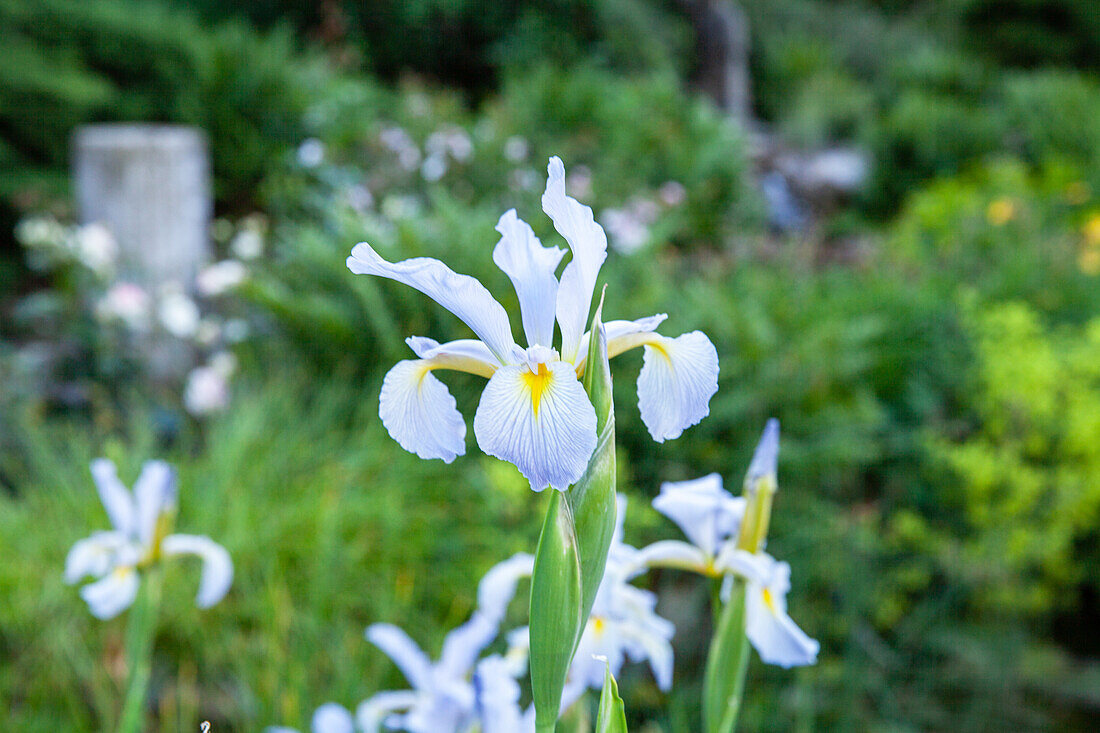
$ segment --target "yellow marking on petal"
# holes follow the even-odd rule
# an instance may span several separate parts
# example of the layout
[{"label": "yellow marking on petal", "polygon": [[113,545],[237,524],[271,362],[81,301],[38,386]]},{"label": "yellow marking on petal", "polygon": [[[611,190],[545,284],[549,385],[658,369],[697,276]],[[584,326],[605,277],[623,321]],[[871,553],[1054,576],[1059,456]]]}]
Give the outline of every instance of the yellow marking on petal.
[{"label": "yellow marking on petal", "polygon": [[762,592],[764,602],[766,606],[771,612],[774,615],[778,615],[778,610],[775,604],[775,600],[769,588],[764,588]]},{"label": "yellow marking on petal", "polygon": [[593,620],[593,630],[596,635],[602,635],[604,631],[605,623],[602,617],[594,616],[592,620]]},{"label": "yellow marking on petal", "polygon": [[521,374],[522,379],[530,391],[533,408],[535,415],[538,415],[540,405],[542,397],[547,388],[552,375],[546,365],[540,362],[536,372],[526,371]]}]

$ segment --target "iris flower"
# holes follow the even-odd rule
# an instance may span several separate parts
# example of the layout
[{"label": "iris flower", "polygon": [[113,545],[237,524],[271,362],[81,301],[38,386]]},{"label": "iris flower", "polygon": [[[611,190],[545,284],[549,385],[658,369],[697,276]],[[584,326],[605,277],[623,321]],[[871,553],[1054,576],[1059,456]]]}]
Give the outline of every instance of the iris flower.
[{"label": "iris flower", "polygon": [[[509,278],[517,293],[527,348],[515,343],[506,310],[475,277],[458,274],[434,258],[416,258],[390,263],[365,242],[356,245],[346,263],[351,272],[390,278],[420,290],[466,323],[477,337],[440,344],[426,337],[411,337],[406,341],[418,358],[397,363],[385,377],[380,396],[380,416],[389,433],[405,449],[425,459],[438,458],[448,462],[465,452],[466,425],[449,390],[432,373],[440,368],[462,371],[488,378],[474,418],[474,434],[483,452],[515,464],[537,492],[548,486],[563,490],[582,476],[597,441],[595,412],[580,382],[587,350],[589,313],[599,270],[606,257],[607,241],[590,208],[565,195],[565,168],[558,157],[551,158],[542,206],[572,253],[559,278],[556,274],[565,250],[542,245],[530,227],[511,210],[502,215],[496,228],[501,237],[493,252],[493,260]],[[677,437],[708,414],[710,398],[717,389],[718,362],[715,348],[705,335],[697,330],[672,339],[656,333],[664,313],[634,321],[606,322],[609,358],[642,345],[645,359],[637,382],[640,416],[657,442]],[[555,323],[560,337],[555,347]]]},{"label": "iris flower", "polygon": [[136,597],[140,585],[139,571],[163,558],[191,554],[204,561],[196,603],[201,608],[210,607],[222,599],[231,585],[233,573],[232,562],[227,551],[208,537],[184,534],[166,534],[175,512],[176,481],[173,469],[163,461],[150,461],[145,463],[131,493],[118,478],[116,466],[108,459],[97,459],[91,463],[91,473],[113,529],[99,532],[74,544],[66,559],[65,581],[72,584],[89,575],[99,579],[81,588],[81,594],[94,616],[101,619],[113,618],[131,605]]},{"label": "iris flower", "polygon": [[444,641],[440,659],[433,663],[403,630],[391,624],[374,624],[367,629],[367,638],[389,656],[401,670],[414,689],[381,692],[360,704],[356,716],[359,727],[367,733],[376,733],[382,725],[415,733],[439,733],[449,731],[467,731],[477,719],[477,694],[471,678],[481,652],[494,640],[520,577],[530,576],[533,563],[532,556],[520,553],[492,568],[481,581],[478,590],[478,608],[467,623],[451,632]]},{"label": "iris flower", "polygon": [[724,489],[721,476],[715,473],[691,481],[662,483],[659,495],[652,501],[654,508],[676,523],[690,541],[662,540],[639,550],[639,561],[648,567],[655,566],[673,567],[688,570],[711,577],[720,577],[725,569],[717,564],[722,549],[726,544],[735,542],[745,508],[745,498],[733,496]]}]

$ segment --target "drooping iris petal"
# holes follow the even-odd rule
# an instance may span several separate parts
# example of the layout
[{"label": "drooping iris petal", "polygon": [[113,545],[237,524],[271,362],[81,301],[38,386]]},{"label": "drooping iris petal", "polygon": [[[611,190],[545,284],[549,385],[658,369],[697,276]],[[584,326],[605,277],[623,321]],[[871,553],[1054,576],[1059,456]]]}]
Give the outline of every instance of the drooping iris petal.
[{"label": "drooping iris petal", "polygon": [[135,514],[134,501],[130,492],[118,478],[116,466],[109,459],[101,458],[91,461],[91,472],[103,505],[114,528],[119,531],[128,534],[134,531]]},{"label": "drooping iris petal", "polygon": [[815,663],[819,649],[819,643],[804,633],[787,614],[786,596],[790,589],[790,565],[776,560],[766,553],[752,553],[742,550],[725,552],[719,562],[727,568],[745,578],[748,584],[746,598],[746,635],[764,662],[787,668]]},{"label": "drooping iris petal", "polygon": [[392,437],[405,449],[424,459],[439,458],[449,463],[465,452],[466,425],[456,406],[456,402],[445,385],[431,374],[432,362],[421,360],[406,360],[397,363],[385,376],[380,394],[379,413],[384,425]]},{"label": "drooping iris petal", "polygon": [[639,406],[642,419],[654,440],[658,442],[676,438],[688,427],[697,423],[709,413],[709,399],[717,390],[718,362],[716,350],[706,335],[699,331],[694,331],[672,339],[652,333],[645,346],[644,363],[637,382]]},{"label": "drooping iris petal", "polygon": [[311,733],[354,733],[354,722],[350,712],[342,706],[333,702],[322,704],[315,712],[311,722]]},{"label": "drooping iris petal", "polygon": [[528,480],[533,490],[540,491],[547,486],[563,490],[582,476],[596,444],[596,419],[594,409],[576,376],[572,364],[560,362],[539,365],[537,373],[524,366],[507,366],[499,369],[489,381],[483,393],[475,416],[474,429],[479,445],[485,453],[513,463]]},{"label": "drooping iris petal", "polygon": [[196,605],[200,608],[208,608],[219,602],[227,593],[232,583],[233,575],[233,565],[228,552],[219,544],[207,537],[183,534],[174,534],[164,538],[161,548],[164,555],[169,557],[184,554],[195,555],[203,561],[199,588],[196,598]]},{"label": "drooping iris petal", "polygon": [[660,494],[653,501],[653,507],[676,523],[693,544],[700,548],[708,557],[715,558],[721,544],[738,530],[745,507],[745,498],[733,496],[724,490],[721,476],[715,473],[697,479],[681,482],[666,482],[661,485]]},{"label": "drooping iris petal", "polygon": [[111,571],[118,563],[118,557],[130,543],[130,539],[120,531],[99,531],[87,538],[77,541],[73,546],[67,556],[65,565],[64,580],[71,585],[87,575],[101,577]]},{"label": "drooping iris petal", "polygon": [[134,485],[135,524],[134,528],[141,543],[148,546],[152,543],[158,519],[164,511],[175,502],[176,488],[175,474],[171,466],[163,461],[154,460],[145,462],[140,475]]},{"label": "drooping iris petal", "polygon": [[553,341],[558,282],[555,272],[565,252],[557,247],[543,247],[528,224],[518,218],[514,209],[510,209],[500,219],[495,229],[502,235],[493,252],[493,260],[512,282],[518,297],[523,327],[529,347],[535,345],[551,346]]},{"label": "drooping iris petal", "polygon": [[85,586],[80,591],[82,597],[88,604],[92,614],[103,621],[116,616],[131,605],[135,599],[139,588],[139,577],[134,567],[118,567],[100,580]]},{"label": "drooping iris petal", "polygon": [[378,623],[367,627],[366,638],[388,656],[402,672],[413,687],[418,689],[427,688],[432,684],[432,670],[429,658],[411,638],[400,628],[391,624]]},{"label": "drooping iris petal", "polygon": [[414,258],[394,263],[387,262],[366,243],[358,243],[347,260],[347,266],[354,274],[370,274],[389,278],[413,287],[427,295],[465,322],[502,363],[510,359],[514,343],[506,311],[479,281],[469,276],[457,274],[437,259],[429,258]]},{"label": "drooping iris petal", "polygon": [[557,294],[556,309],[557,320],[562,332],[562,358],[571,362],[577,357],[579,345],[586,326],[593,293],[599,270],[606,258],[607,240],[603,229],[595,222],[591,208],[566,195],[564,165],[556,155],[549,162],[546,188],[542,198],[542,208],[552,220],[556,229],[566,240],[572,252],[572,258],[563,271]]},{"label": "drooping iris petal", "polygon": [[409,690],[401,691],[383,691],[362,702],[357,708],[355,718],[362,733],[378,733],[381,729],[382,721],[394,712],[407,709],[416,703],[418,695],[415,691]]},{"label": "drooping iris petal", "polygon": [[475,374],[489,378],[501,364],[484,343],[473,339],[462,339],[440,344],[432,339],[424,337],[412,336],[407,338],[406,342],[418,357],[438,367]]},{"label": "drooping iris petal", "polygon": [[478,609],[498,621],[502,620],[509,604],[514,596],[517,583],[521,578],[530,576],[533,568],[534,557],[526,553],[519,553],[491,568],[481,580],[478,589]]}]

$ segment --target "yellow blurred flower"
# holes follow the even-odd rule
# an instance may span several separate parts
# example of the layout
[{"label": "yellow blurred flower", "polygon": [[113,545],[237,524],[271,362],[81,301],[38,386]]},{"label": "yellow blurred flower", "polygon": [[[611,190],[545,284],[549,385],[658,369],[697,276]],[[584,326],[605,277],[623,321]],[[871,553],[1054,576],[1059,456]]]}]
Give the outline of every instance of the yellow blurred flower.
[{"label": "yellow blurred flower", "polygon": [[1083,232],[1086,244],[1091,247],[1096,247],[1100,246],[1100,212],[1096,212],[1091,215],[1086,222],[1083,228]]},{"label": "yellow blurred flower", "polygon": [[986,213],[987,220],[994,226],[1002,226],[1015,218],[1017,213],[1017,208],[1015,203],[1009,198],[999,198],[991,202],[987,208]]}]

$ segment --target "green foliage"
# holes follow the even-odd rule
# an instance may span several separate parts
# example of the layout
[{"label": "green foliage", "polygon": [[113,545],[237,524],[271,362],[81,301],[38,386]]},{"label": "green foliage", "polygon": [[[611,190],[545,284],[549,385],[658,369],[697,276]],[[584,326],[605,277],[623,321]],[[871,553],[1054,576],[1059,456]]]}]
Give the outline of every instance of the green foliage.
[{"label": "green foliage", "polygon": [[370,3],[342,0],[322,5],[311,0],[267,0],[263,2],[189,0],[186,4],[215,19],[244,15],[265,28],[290,21],[300,33],[329,43],[350,46],[369,72],[391,81],[408,72],[481,93],[492,90],[503,71],[548,62],[564,67],[580,60],[597,62],[621,71],[683,70],[691,34],[685,20],[672,3],[643,0],[557,0],[550,2],[495,2],[491,0],[379,0]]},{"label": "green foliage", "polygon": [[1093,319],[1079,328],[1048,329],[1034,308],[1017,301],[976,311],[968,317],[976,339],[977,370],[973,398],[979,424],[959,441],[936,438],[933,454],[958,476],[962,493],[952,503],[957,504],[967,525],[958,548],[966,565],[982,569],[974,574],[982,588],[976,602],[1013,614],[1039,614],[1078,603],[1077,588],[1099,582],[1095,561],[1080,555],[1086,540],[1094,539],[1100,513],[1100,488],[1094,480],[1100,467],[1100,319]]},{"label": "green foliage", "polygon": [[206,612],[193,607],[198,568],[182,562],[167,565],[162,619],[155,643],[151,708],[156,730],[195,730],[204,718],[218,731],[251,731],[275,724],[307,725],[313,710],[327,698],[351,704],[377,690],[402,684],[390,661],[363,638],[363,628],[372,621],[401,622],[434,656],[446,630],[466,620],[476,604],[476,580],[503,556],[534,546],[539,501],[519,474],[488,458],[448,466],[416,459],[387,438],[377,419],[378,382],[360,384],[338,373],[324,383],[272,353],[258,354],[250,372],[268,374],[240,387],[232,413],[167,449],[157,443],[153,415],[138,405],[97,414],[95,424],[32,411],[21,414],[14,439],[19,445],[0,463],[0,553],[21,560],[0,564],[0,647],[5,661],[0,676],[0,697],[8,726],[23,731],[82,731],[101,731],[116,716],[126,669],[119,656],[127,616],[105,623],[93,619],[75,588],[62,584],[64,558],[72,543],[108,525],[87,467],[92,458],[105,454],[119,463],[122,477],[131,481],[146,458],[163,457],[178,467],[180,475],[178,530],[208,535],[225,546],[233,557],[236,577],[228,598]]},{"label": "green foliage", "polygon": [[154,3],[116,0],[88,3],[75,0],[3,0],[0,4],[0,45],[6,49],[0,62],[0,164],[20,172],[0,182],[0,197],[9,198],[18,193],[22,208],[34,204],[38,197],[63,191],[71,131],[79,124],[116,121],[171,122],[199,126],[210,136],[218,194],[224,202],[246,199],[275,156],[289,143],[297,140],[307,81],[288,33],[260,36],[243,25],[232,23],[206,30],[190,14]]},{"label": "green foliage", "polygon": [[967,0],[960,2],[956,1],[961,7],[961,24],[965,31],[967,45],[976,52],[989,55],[1004,66],[1039,67],[1053,65],[1100,68],[1100,20],[1094,3],[1089,0]]}]

